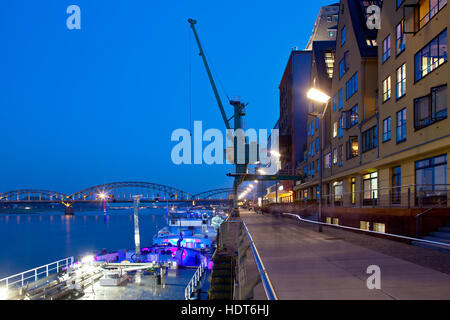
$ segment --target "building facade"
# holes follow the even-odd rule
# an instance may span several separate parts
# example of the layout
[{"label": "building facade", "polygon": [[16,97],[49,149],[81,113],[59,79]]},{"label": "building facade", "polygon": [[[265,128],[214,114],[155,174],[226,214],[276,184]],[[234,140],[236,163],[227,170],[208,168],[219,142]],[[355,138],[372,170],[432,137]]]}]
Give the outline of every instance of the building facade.
[{"label": "building facade", "polygon": [[[335,64],[330,91],[322,90],[331,97],[328,107],[331,116],[325,119],[324,159],[317,159],[316,141],[318,137],[316,132],[311,133],[311,118],[307,125],[308,156],[314,150],[312,161],[302,163],[302,172],[307,175],[305,180],[295,186],[297,202],[317,201],[319,181],[318,169],[323,163],[323,204],[333,210],[328,219],[341,219],[354,212],[363,212],[361,208],[367,208],[367,213],[374,212],[374,219],[365,218],[364,225],[373,230],[389,231],[391,225],[381,215],[397,215],[395,208],[449,207],[450,203],[448,158],[450,154],[450,124],[447,101],[449,73],[447,61],[447,31],[449,23],[447,0],[430,0],[410,1],[406,0],[364,1],[342,0],[340,4],[335,51]],[[381,7],[381,29],[368,29],[367,24],[369,4]],[[376,208],[391,208],[380,213]]]}]

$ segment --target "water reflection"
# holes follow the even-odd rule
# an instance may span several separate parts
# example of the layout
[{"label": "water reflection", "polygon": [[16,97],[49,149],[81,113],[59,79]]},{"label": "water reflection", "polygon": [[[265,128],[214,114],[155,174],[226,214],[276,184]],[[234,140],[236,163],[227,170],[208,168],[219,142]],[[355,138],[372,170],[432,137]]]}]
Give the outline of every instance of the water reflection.
[{"label": "water reflection", "polygon": [[[133,209],[127,210],[110,210],[106,216],[101,212],[76,212],[74,216],[65,216],[61,213],[50,213],[19,215],[8,214],[0,216],[0,278],[70,256],[78,256],[105,248],[110,251],[130,248],[134,248],[133,222]],[[158,231],[157,226],[164,226],[163,210],[157,209],[140,211],[140,231],[143,245],[148,246],[153,244],[153,235]],[[11,218],[15,223],[9,224]]]}]

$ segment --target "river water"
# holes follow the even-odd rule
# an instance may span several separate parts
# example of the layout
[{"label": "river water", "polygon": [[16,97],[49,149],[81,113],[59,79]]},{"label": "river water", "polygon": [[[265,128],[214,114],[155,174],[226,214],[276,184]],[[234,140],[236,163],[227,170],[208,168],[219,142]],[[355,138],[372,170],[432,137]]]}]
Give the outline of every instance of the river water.
[{"label": "river water", "polygon": [[[75,257],[91,253],[95,250],[106,249],[110,252],[122,249],[134,249],[134,222],[132,209],[121,209],[119,210],[110,210],[105,217],[104,212],[76,212],[74,217],[68,217],[61,213],[13,214],[0,214],[0,279],[4,277],[30,269],[71,256]],[[166,225],[164,218],[165,209],[144,209],[139,211],[139,220],[141,240],[141,247],[149,246],[153,243],[152,238],[158,231]]]}]

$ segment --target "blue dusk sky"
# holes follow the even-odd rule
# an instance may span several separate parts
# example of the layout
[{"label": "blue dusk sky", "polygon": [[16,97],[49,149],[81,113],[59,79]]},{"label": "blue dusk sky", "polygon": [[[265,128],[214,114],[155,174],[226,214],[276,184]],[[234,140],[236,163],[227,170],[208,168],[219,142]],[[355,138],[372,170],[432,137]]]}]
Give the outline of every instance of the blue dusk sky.
[{"label": "blue dusk sky", "polygon": [[[279,116],[278,86],[292,47],[305,48],[320,8],[335,1],[243,1],[229,0],[225,1],[81,0],[39,0],[33,1],[2,1],[0,5],[0,64],[1,150],[0,192],[25,188],[49,189],[69,194],[83,188],[109,182],[126,181],[144,181],[170,185],[193,193],[232,185],[232,179],[225,176],[234,168],[226,165],[174,165],[171,160],[171,151],[175,144],[169,140],[174,129],[190,127],[189,94],[191,86],[192,106],[192,120],[202,120],[204,129],[214,128],[225,129],[187,20],[191,17],[198,20],[197,28],[202,42],[229,96],[237,96],[249,103],[245,124],[246,128],[272,129]],[[70,30],[66,27],[67,7],[73,3],[81,7],[81,30]],[[227,115],[232,116],[232,108],[226,103]],[[191,60],[191,83],[188,78]]]}]

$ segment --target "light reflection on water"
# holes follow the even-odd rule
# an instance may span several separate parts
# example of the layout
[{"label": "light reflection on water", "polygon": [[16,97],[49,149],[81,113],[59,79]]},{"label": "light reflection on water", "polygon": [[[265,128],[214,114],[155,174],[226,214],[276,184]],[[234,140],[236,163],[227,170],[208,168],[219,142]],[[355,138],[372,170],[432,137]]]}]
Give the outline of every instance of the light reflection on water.
[{"label": "light reflection on water", "polygon": [[[74,217],[67,217],[60,213],[45,213],[21,215],[9,214],[0,214],[0,278],[4,277],[43,265],[66,257],[83,255],[87,253],[105,248],[109,251],[132,248],[134,247],[134,229],[133,210],[109,210],[107,217],[101,212],[76,212]],[[153,209],[149,210],[141,210],[139,222],[140,226],[141,243],[145,246],[151,245],[154,234],[160,229],[166,225],[163,215],[164,209]]]}]

